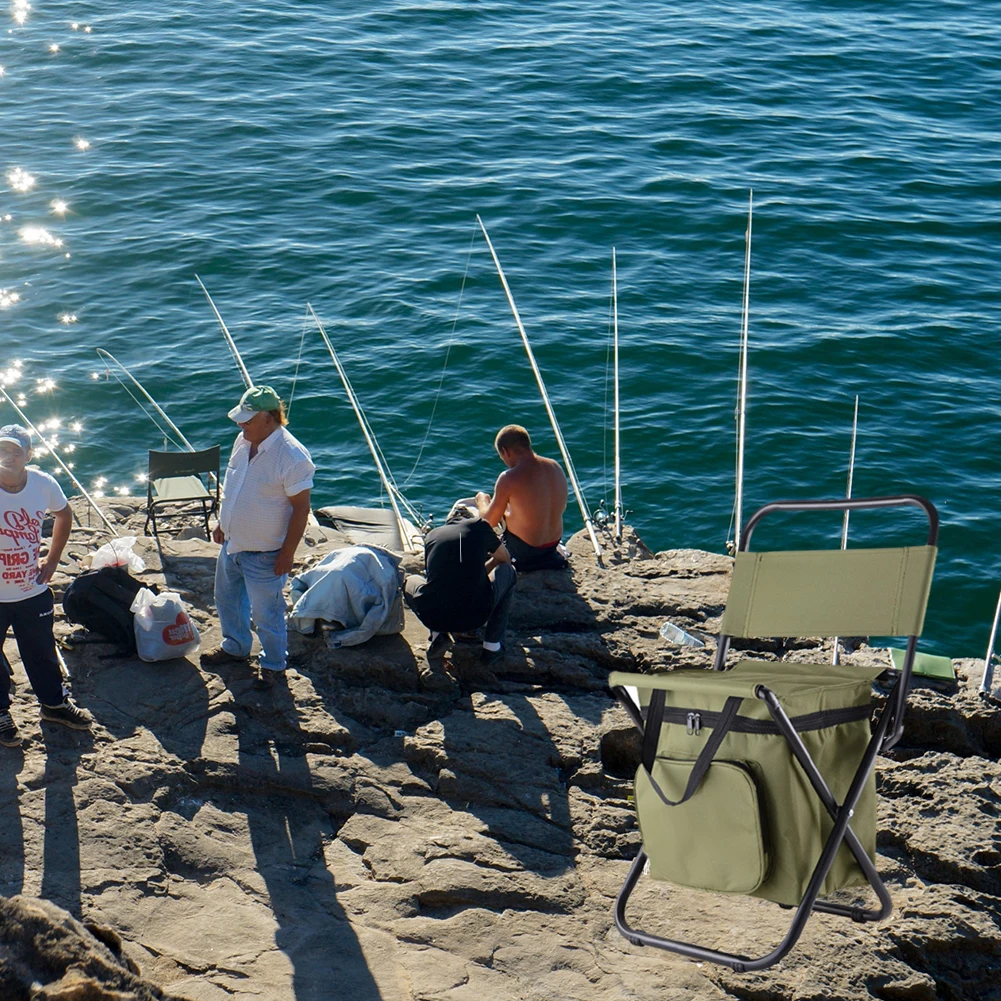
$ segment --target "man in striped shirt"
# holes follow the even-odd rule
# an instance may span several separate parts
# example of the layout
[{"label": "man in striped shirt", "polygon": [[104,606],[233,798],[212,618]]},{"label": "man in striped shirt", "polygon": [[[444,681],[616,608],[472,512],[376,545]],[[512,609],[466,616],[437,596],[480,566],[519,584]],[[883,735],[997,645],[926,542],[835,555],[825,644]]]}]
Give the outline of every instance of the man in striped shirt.
[{"label": "man in striped shirt", "polygon": [[221,546],[215,576],[215,600],[223,638],[219,648],[201,656],[202,663],[211,666],[248,661],[252,644],[251,619],[262,647],[255,687],[269,691],[284,675],[287,658],[287,632],[284,587],[310,514],[310,496],[315,468],[308,451],[288,430],[284,406],[271,386],[253,386],[244,393],[238,405],[227,414],[241,429],[232,450],[223,485],[219,522],[212,536]]}]

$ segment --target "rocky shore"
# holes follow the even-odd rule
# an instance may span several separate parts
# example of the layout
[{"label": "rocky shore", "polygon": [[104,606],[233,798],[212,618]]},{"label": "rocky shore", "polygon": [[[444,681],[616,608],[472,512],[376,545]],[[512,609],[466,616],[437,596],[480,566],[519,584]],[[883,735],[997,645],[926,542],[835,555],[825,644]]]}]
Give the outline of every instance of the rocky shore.
[{"label": "rocky shore", "polygon": [[[19,680],[13,710],[27,739],[22,752],[0,748],[0,1000],[141,1001],[152,999],[271,1001],[609,1001],[623,999],[858,999],[925,1001],[998,997],[1001,960],[1001,713],[975,694],[983,662],[961,659],[956,691],[915,690],[903,743],[879,764],[878,866],[895,900],[892,918],[875,927],[818,914],[789,958],[772,970],[744,976],[628,944],[613,927],[611,906],[640,841],[629,796],[639,748],[633,728],[606,691],[607,673],[709,663],[729,580],[730,558],[686,549],[651,554],[631,530],[599,570],[584,536],[571,539],[571,572],[539,572],[518,581],[506,662],[483,669],[476,645],[457,645],[440,670],[423,669],[426,634],[408,611],[405,632],[341,651],[293,633],[288,690],[255,693],[246,668],[201,671],[196,657],[157,665],[109,657],[107,644],[65,646],[75,697],[98,721],[89,736],[40,723],[11,640],[6,646]],[[766,951],[783,937],[790,913],[763,901],[690,892],[646,881],[634,897],[636,912],[659,915],[650,929],[751,953]],[[208,648],[219,641],[211,600],[215,547],[191,528],[136,547],[148,564],[141,578],[181,592]],[[54,586],[57,598],[102,539],[96,518],[76,499],[77,522]],[[298,554],[297,571],[346,542],[331,529],[310,528]],[[706,651],[668,646],[657,633],[665,618],[710,640]],[[142,535],[139,501],[118,499],[105,504],[124,534]],[[74,630],[57,609],[57,634],[65,642]],[[886,656],[862,646],[848,660]]]}]

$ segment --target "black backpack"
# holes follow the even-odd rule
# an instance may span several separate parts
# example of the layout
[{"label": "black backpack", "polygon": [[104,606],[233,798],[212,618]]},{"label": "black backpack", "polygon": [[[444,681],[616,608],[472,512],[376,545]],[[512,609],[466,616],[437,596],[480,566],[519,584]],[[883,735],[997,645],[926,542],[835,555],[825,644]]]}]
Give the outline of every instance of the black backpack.
[{"label": "black backpack", "polygon": [[63,610],[67,618],[117,646],[116,656],[132,656],[136,654],[133,613],[131,607],[136,595],[144,586],[157,593],[156,585],[148,585],[131,577],[126,569],[120,566],[110,566],[82,573],[71,582],[64,593],[62,602]]}]

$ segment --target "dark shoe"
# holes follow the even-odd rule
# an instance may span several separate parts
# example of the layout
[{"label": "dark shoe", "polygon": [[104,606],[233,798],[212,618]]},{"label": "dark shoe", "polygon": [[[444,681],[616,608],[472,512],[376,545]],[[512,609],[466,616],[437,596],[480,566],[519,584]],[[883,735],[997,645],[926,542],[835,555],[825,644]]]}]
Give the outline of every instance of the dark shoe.
[{"label": "dark shoe", "polygon": [[13,720],[9,710],[4,710],[0,712],[0,745],[8,747],[21,747],[21,737],[17,727]]},{"label": "dark shoe", "polygon": [[491,665],[500,662],[506,657],[506,650],[502,647],[494,652],[485,648],[481,648],[479,658],[480,664]]},{"label": "dark shoe", "polygon": [[61,704],[57,706],[42,706],[40,712],[41,719],[50,722],[55,722],[76,730],[90,730],[93,722],[89,714],[74,705],[68,698]]},{"label": "dark shoe", "polygon": [[252,686],[256,691],[272,692],[276,687],[286,685],[286,674],[284,670],[280,671],[260,668]]},{"label": "dark shoe", "polygon": [[442,658],[447,650],[452,646],[453,642],[451,635],[446,632],[440,632],[429,644],[426,655],[429,661]]},{"label": "dark shoe", "polygon": [[221,646],[206,653],[201,654],[200,659],[200,663],[206,666],[215,667],[239,663],[247,663],[249,656],[244,656],[232,655]]}]

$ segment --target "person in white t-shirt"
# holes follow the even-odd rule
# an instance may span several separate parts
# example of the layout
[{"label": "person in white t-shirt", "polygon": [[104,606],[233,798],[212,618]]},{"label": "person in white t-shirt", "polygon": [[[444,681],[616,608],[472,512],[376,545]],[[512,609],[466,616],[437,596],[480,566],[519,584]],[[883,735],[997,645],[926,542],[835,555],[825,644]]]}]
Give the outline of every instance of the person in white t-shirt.
[{"label": "person in white t-shirt", "polygon": [[308,451],[287,429],[284,406],[271,386],[258,386],[249,388],[228,415],[242,429],[234,444],[224,479],[218,524],[212,535],[221,546],[215,574],[215,601],[223,638],[220,648],[201,655],[202,665],[213,666],[248,661],[252,644],[251,621],[262,647],[255,687],[268,691],[284,676],[287,660],[287,632],[284,587],[310,513],[310,495],[315,469]]},{"label": "person in white t-shirt", "polygon": [[[41,705],[41,719],[77,729],[89,729],[93,720],[66,697],[53,635],[53,595],[48,583],[57,567],[71,528],[72,514],[62,489],[52,476],[35,468],[26,467],[32,453],[30,432],[17,424],[0,427],[0,646],[12,626],[25,673]],[[18,747],[22,742],[10,712],[10,680],[5,659],[0,668],[0,745]],[[46,558],[40,563],[39,553],[46,510],[53,514],[53,534]]]}]

